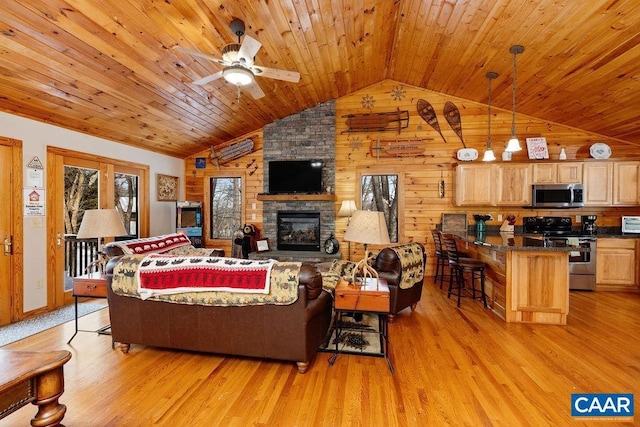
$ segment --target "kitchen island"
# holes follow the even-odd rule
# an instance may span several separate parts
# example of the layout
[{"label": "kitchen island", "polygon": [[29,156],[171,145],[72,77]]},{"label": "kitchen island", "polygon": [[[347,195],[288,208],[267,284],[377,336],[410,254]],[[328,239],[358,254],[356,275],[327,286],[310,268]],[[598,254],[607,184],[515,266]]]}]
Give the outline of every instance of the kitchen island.
[{"label": "kitchen island", "polygon": [[562,247],[544,247],[535,240],[524,236],[507,233],[479,235],[459,233],[455,233],[459,249],[474,258],[479,259],[486,263],[485,274],[485,287],[488,303],[493,311],[507,322],[539,323],[543,324],[566,325],[569,308],[569,252],[577,249]]}]

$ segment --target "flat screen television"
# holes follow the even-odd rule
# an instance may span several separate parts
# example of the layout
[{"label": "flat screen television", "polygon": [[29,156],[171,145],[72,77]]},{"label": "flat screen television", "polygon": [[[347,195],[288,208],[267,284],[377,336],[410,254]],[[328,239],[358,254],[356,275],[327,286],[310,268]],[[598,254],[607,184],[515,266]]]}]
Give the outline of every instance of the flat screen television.
[{"label": "flat screen television", "polygon": [[322,181],[322,176],[323,162],[319,160],[295,160],[293,161],[270,161],[269,164],[268,190],[269,194],[301,193],[305,194],[322,193],[323,188]]}]

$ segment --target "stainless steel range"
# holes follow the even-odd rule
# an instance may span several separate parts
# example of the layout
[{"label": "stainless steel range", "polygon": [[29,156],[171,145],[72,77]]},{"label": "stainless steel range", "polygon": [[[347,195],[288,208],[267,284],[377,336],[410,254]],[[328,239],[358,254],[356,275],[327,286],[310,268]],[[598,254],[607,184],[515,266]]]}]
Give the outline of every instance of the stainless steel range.
[{"label": "stainless steel range", "polygon": [[546,247],[568,247],[576,249],[569,252],[569,271],[570,275],[569,290],[594,290],[596,286],[596,238],[592,235],[585,235],[579,230],[573,230],[572,221],[570,217],[523,217],[523,230],[525,241],[533,246],[539,245]]}]

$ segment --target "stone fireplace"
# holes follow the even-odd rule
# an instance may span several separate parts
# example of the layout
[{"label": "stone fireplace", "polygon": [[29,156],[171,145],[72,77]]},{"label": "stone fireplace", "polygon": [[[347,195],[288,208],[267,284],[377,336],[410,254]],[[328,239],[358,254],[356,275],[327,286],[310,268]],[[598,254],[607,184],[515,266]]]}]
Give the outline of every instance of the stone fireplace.
[{"label": "stone fireplace", "polygon": [[[269,192],[268,185],[269,161],[280,160],[292,160],[317,159],[323,161],[323,183],[326,192],[333,193],[335,188],[335,101],[331,100],[265,126],[263,132],[264,188],[265,193]],[[263,215],[262,234],[272,242],[277,242],[280,237],[278,230],[278,211],[291,211],[302,212],[313,211],[319,214],[319,232],[318,245],[314,244],[313,249],[293,249],[319,252],[323,242],[335,231],[335,201],[304,200],[293,196],[290,200],[271,200],[263,202]],[[281,247],[278,242],[278,250],[286,250]]]},{"label": "stone fireplace", "polygon": [[316,211],[279,211],[277,214],[277,249],[282,250],[305,251],[320,251],[320,213]]}]

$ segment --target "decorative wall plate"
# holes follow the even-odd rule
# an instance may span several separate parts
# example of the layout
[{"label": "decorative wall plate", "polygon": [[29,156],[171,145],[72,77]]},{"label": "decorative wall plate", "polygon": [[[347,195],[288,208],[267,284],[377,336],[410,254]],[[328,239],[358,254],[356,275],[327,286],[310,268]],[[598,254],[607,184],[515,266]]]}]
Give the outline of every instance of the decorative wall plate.
[{"label": "decorative wall plate", "polygon": [[590,154],[593,158],[598,159],[608,159],[611,155],[611,149],[607,144],[603,143],[594,143],[590,148]]},{"label": "decorative wall plate", "polygon": [[478,157],[478,152],[476,149],[472,148],[465,148],[457,151],[457,158],[462,161],[472,161],[477,159]]}]

